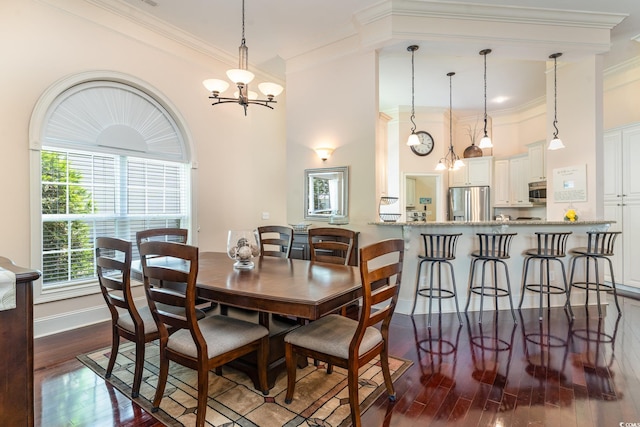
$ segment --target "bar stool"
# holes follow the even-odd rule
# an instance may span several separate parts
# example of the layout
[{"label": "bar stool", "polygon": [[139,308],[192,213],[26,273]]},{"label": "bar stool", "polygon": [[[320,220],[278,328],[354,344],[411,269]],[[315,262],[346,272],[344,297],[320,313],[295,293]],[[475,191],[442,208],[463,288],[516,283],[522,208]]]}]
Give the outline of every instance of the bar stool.
[{"label": "bar stool", "polygon": [[[465,309],[465,314],[468,310],[472,293],[480,295],[480,306],[479,323],[482,323],[483,296],[492,296],[495,300],[495,309],[498,310],[498,297],[508,297],[513,320],[517,323],[513,305],[508,267],[504,260],[509,259],[510,255],[509,253],[512,239],[518,233],[476,233],[479,240],[479,249],[471,253],[472,260],[470,270],[469,278],[467,303]],[[497,282],[497,267],[498,263],[502,265],[504,269],[504,274],[506,281],[506,288],[499,286]],[[482,269],[480,285],[474,284],[476,264],[480,261],[482,262]],[[492,265],[492,283],[490,286],[485,284],[486,280],[485,274],[487,262]]]},{"label": "bar stool", "polygon": [[[525,258],[522,281],[522,289],[519,307],[520,309],[522,306],[526,290],[539,293],[539,320],[543,321],[543,296],[547,295],[547,307],[551,308],[551,294],[563,294],[567,296],[568,290],[565,266],[562,260],[566,255],[566,243],[571,232],[536,232],[537,242],[537,247],[524,251]],[[550,275],[550,261],[554,261],[560,264],[562,272],[563,287],[551,284]],[[540,261],[540,270],[539,283],[527,283],[529,264],[532,261]],[[565,307],[567,303],[565,300]]]},{"label": "bar stool", "polygon": [[[439,303],[439,311],[442,312],[442,299],[450,298],[454,298],[457,314],[460,324],[462,324],[458,303],[454,270],[450,261],[455,259],[455,252],[458,238],[463,233],[451,234],[433,234],[421,233],[424,243],[425,255],[419,255],[419,260],[416,282],[416,292],[411,315],[413,316],[416,307],[418,296],[429,297],[428,327],[431,328],[432,299],[438,299]],[[442,284],[442,264],[448,265],[450,270],[452,289],[443,289]],[[429,282],[428,287],[420,287],[420,281],[422,266],[426,263],[431,266]],[[436,287],[434,290],[434,271],[437,271],[437,282]]]},{"label": "bar stool", "polygon": [[[601,308],[600,292],[613,292],[616,307],[619,313],[621,312],[617,296],[613,266],[610,257],[614,255],[613,250],[616,239],[622,232],[587,231],[588,242],[587,247],[574,248],[570,251],[572,255],[567,303],[570,313],[574,317],[570,302],[570,294],[573,287],[586,290],[586,298],[585,305],[588,305],[589,290],[596,291],[599,318],[602,317]],[[611,284],[601,282],[599,272],[599,260],[604,259],[608,262],[611,279]],[[585,258],[585,281],[574,281],[575,267],[577,259]],[[590,266],[592,263],[595,274],[595,278],[591,278],[590,273]]]}]

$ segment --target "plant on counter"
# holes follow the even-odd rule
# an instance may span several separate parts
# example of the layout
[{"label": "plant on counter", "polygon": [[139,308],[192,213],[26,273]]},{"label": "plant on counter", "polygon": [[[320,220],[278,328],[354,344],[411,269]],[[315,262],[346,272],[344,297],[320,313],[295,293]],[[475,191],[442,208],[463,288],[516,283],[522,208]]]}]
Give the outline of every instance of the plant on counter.
[{"label": "plant on counter", "polygon": [[578,220],[578,216],[575,210],[576,209],[570,209],[565,212],[564,220],[567,221],[574,222]]}]

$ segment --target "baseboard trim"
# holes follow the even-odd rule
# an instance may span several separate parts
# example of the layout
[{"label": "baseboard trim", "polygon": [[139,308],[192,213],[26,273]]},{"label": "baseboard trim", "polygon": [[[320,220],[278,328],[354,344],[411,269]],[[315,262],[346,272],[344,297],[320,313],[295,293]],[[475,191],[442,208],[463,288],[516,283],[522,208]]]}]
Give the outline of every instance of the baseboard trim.
[{"label": "baseboard trim", "polygon": [[[105,303],[101,305],[82,309],[34,319],[34,338],[38,338],[67,331],[111,320],[111,315]],[[146,298],[144,296],[135,300],[137,305],[146,305]]]}]

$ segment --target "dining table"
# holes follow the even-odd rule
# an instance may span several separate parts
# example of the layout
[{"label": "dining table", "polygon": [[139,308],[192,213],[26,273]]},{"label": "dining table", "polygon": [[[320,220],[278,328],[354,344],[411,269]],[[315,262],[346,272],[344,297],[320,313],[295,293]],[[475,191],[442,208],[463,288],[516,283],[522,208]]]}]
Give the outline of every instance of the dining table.
[{"label": "dining table", "polygon": [[[284,335],[306,321],[312,321],[352,303],[362,297],[362,290],[359,267],[303,260],[261,256],[253,258],[254,267],[250,269],[235,269],[233,260],[224,252],[200,252],[197,280],[197,294],[199,298],[217,302],[220,307],[221,313],[259,322],[270,330],[270,340],[268,372],[269,388],[273,386],[277,375],[284,370]],[[248,374],[258,389],[256,354],[250,354],[229,365]],[[175,266],[175,260],[155,259],[151,261],[155,265],[164,263]],[[140,278],[140,262],[132,264],[132,274]]]}]

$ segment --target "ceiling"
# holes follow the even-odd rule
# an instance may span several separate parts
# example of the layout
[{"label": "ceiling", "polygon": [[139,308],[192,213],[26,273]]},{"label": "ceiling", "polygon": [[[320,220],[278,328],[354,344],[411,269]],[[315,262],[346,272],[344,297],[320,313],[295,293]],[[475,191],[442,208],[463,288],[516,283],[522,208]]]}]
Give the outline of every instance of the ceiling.
[{"label": "ceiling", "polygon": [[[245,0],[245,35],[250,64],[284,80],[287,60],[356,32],[356,14],[381,2],[381,0]],[[435,49],[431,45],[415,52],[415,106],[444,107],[449,106],[449,82],[446,73],[457,72],[452,81],[454,111],[481,111],[483,107],[483,57],[477,54],[478,48],[471,43],[464,49],[441,43]],[[235,57],[241,38],[241,0],[121,0],[134,7],[135,13],[149,14]],[[489,110],[509,109],[540,100],[545,94],[545,60],[517,59],[495,52],[487,56],[487,105]],[[577,10],[604,13],[621,13],[629,15],[611,31],[612,51],[605,56],[605,67],[621,62],[640,53],[640,44],[631,38],[640,35],[640,0],[466,0],[464,4],[482,4],[538,8],[567,11]],[[383,47],[380,51],[380,109],[384,111],[398,107],[411,105],[411,55],[405,47],[416,42],[407,40]]]}]

